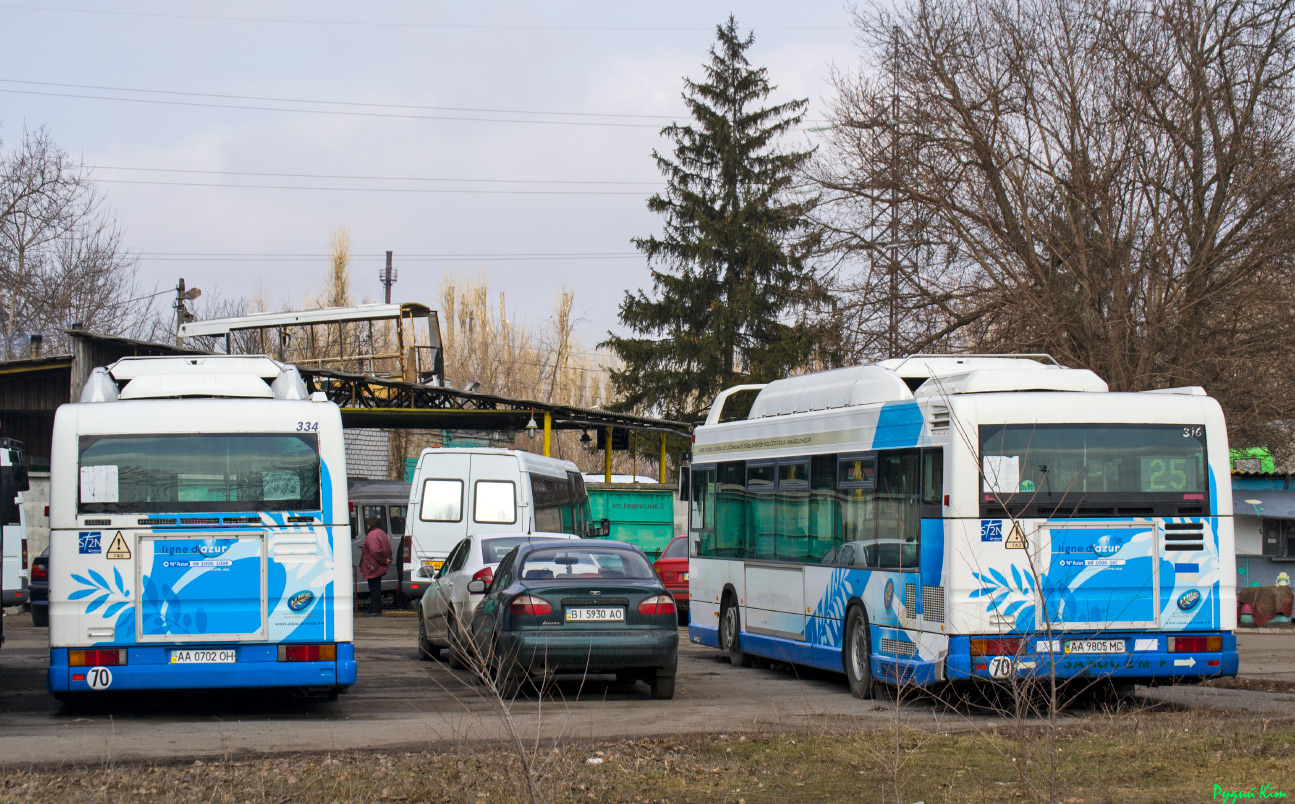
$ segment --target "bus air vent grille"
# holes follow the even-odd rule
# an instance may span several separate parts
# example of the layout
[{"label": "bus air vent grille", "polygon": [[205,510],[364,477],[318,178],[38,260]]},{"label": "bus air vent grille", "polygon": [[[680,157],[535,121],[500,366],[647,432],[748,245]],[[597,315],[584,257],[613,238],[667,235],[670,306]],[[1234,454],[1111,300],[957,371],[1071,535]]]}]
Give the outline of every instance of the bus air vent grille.
[{"label": "bus air vent grille", "polygon": [[1114,508],[1110,507],[1080,507],[1077,511],[1077,515],[1113,515],[1115,512]]},{"label": "bus air vent grille", "polygon": [[223,520],[224,524],[228,525],[249,524],[261,524],[261,521],[259,517],[225,517]]},{"label": "bus air vent grille", "polygon": [[911,642],[886,638],[881,638],[880,643],[882,653],[900,656],[912,657],[917,655],[917,646]]},{"label": "bus air vent grille", "polygon": [[1163,532],[1165,550],[1170,552],[1179,551],[1200,551],[1204,549],[1204,532],[1203,523],[1165,523]]},{"label": "bus air vent grille", "polygon": [[1204,527],[1203,523],[1199,522],[1178,523],[1171,522],[1163,524],[1166,531],[1189,531],[1202,532]]},{"label": "bus air vent grille", "polygon": [[220,518],[192,517],[181,518],[180,523],[184,526],[209,525],[220,525]]},{"label": "bus air vent grille", "polygon": [[287,521],[291,524],[309,524],[314,521],[314,517],[308,516],[290,516]]},{"label": "bus air vent grille", "polygon": [[1204,513],[1203,508],[1198,506],[1187,506],[1183,507],[1179,507],[1177,511],[1179,515],[1200,515]]},{"label": "bus air vent grille", "polygon": [[83,524],[86,526],[111,526],[111,519],[86,519]]},{"label": "bus air vent grille", "polygon": [[178,521],[174,518],[165,518],[153,517],[151,518],[141,518],[136,521],[140,526],[175,526]]},{"label": "bus air vent grille", "polygon": [[922,613],[925,621],[943,623],[945,622],[945,595],[943,587],[923,585],[922,590]]},{"label": "bus air vent grille", "polygon": [[1155,512],[1155,508],[1145,507],[1121,507],[1117,510],[1120,516],[1152,516]]},{"label": "bus air vent grille", "polygon": [[917,616],[917,596],[916,585],[912,584],[905,584],[904,600],[905,612],[906,617],[915,619]]},{"label": "bus air vent grille", "polygon": [[983,516],[990,518],[1005,518],[1008,516],[1007,512],[1003,507],[997,506],[985,506]]},{"label": "bus air vent grille", "polygon": [[941,406],[933,406],[931,409],[931,428],[933,432],[947,430],[950,426],[950,414],[948,408]]}]

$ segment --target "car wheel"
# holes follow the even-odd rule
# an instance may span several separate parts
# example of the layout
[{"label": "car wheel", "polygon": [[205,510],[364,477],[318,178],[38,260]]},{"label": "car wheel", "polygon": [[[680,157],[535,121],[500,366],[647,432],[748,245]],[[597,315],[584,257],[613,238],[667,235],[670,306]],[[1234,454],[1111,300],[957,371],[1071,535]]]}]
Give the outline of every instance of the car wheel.
[{"label": "car wheel", "polygon": [[31,609],[31,614],[33,626],[40,627],[48,627],[49,617],[48,608],[45,606],[33,606]]},{"label": "car wheel", "polygon": [[653,699],[660,700],[664,700],[673,699],[675,692],[676,675],[666,675],[659,673],[652,678],[650,683],[651,687],[651,695]]},{"label": "car wheel", "polygon": [[728,654],[731,664],[736,667],[751,667],[751,659],[740,648],[740,636],[741,626],[739,608],[730,596],[720,614],[720,648]]},{"label": "car wheel", "polygon": [[510,662],[505,666],[501,666],[496,673],[496,690],[501,700],[510,700],[517,696],[525,676]]},{"label": "car wheel", "polygon": [[419,656],[420,660],[427,661],[435,659],[439,653],[439,648],[437,648],[430,643],[427,636],[425,619],[420,609],[418,616],[419,625],[418,634],[418,640]]},{"label": "car wheel", "polygon": [[867,620],[859,606],[851,607],[846,619],[843,656],[844,666],[852,695],[860,699],[870,699],[874,697],[874,681],[871,669],[871,657],[869,628]]},{"label": "car wheel", "polygon": [[451,611],[447,616],[447,632],[448,654],[450,666],[454,669],[465,669],[468,665],[468,657],[463,647],[467,644],[467,638]]}]

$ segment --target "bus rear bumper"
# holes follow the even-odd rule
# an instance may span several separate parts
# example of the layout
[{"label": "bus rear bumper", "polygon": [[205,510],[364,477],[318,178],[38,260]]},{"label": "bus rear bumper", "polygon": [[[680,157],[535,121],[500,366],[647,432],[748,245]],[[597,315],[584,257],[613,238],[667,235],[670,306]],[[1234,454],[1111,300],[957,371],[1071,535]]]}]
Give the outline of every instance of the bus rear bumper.
[{"label": "bus rear bumper", "polygon": [[[970,636],[950,637],[945,671],[950,681],[973,679],[999,681],[1012,677],[1045,677],[1054,673],[1059,678],[1087,678],[1106,677],[1132,680],[1144,684],[1159,684],[1233,676],[1238,673],[1239,661],[1235,635],[1231,632],[1199,634],[1199,636],[1221,636],[1221,650],[1216,652],[1168,652],[1167,637],[1181,634],[1155,633],[1107,633],[1092,635],[1067,632],[1052,635],[1053,650],[1048,650],[1048,638],[1036,636],[1024,638],[1018,653],[995,665],[993,656],[970,656]],[[1128,650],[1117,654],[1066,654],[1059,643],[1087,636],[1097,639],[1125,639]]]},{"label": "bus rear bumper", "polygon": [[[336,643],[337,657],[335,661],[299,662],[279,662],[277,645],[237,645],[237,661],[226,664],[170,664],[170,651],[178,646],[134,646],[127,648],[127,664],[109,667],[111,682],[99,691],[160,690],[191,690],[288,687],[314,689],[325,688],[339,690],[355,683],[357,672],[353,643]],[[69,667],[67,648],[52,648],[46,687],[51,694],[78,693],[94,693],[88,682],[88,667]],[[182,648],[212,647],[186,645]]]}]

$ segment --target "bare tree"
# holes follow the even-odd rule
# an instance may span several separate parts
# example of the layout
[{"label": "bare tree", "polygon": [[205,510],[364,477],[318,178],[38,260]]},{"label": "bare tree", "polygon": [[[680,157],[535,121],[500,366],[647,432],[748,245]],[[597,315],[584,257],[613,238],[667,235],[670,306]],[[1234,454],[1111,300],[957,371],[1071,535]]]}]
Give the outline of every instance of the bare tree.
[{"label": "bare tree", "polygon": [[3,356],[7,359],[18,356],[23,338],[34,333],[41,334],[47,347],[59,348],[65,341],[62,330],[77,321],[88,329],[115,334],[135,334],[135,328],[143,325],[151,297],[136,298],[135,260],[124,247],[121,232],[83,167],[56,146],[44,128],[24,131],[22,141],[9,152],[0,152],[0,319],[3,323]]},{"label": "bare tree", "polygon": [[[1295,153],[1292,149],[1292,6],[1280,0],[912,0],[893,13],[878,9],[857,14],[857,23],[869,53],[894,56],[878,78],[840,75],[829,152],[815,168],[834,208],[823,216],[843,257],[879,254],[878,220],[862,211],[892,202],[904,208],[926,252],[903,266],[899,291],[863,282],[864,310],[897,291],[909,349],[956,345],[980,350],[1049,351],[1064,363],[1091,368],[1118,390],[1201,384],[1222,401],[1237,442],[1261,443],[1270,435],[1269,422],[1295,417],[1295,397],[1281,367],[1295,351],[1295,323],[1290,314],[1295,236]],[[901,150],[889,159],[876,158],[885,146]]]}]

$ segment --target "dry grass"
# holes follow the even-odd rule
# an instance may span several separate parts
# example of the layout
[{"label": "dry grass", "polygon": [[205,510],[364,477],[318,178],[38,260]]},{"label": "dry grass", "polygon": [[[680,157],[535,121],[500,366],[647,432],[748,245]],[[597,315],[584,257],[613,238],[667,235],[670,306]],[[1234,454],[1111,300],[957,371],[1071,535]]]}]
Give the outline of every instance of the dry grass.
[{"label": "dry grass", "polygon": [[[373,752],[149,765],[90,766],[0,771],[0,802],[304,802],[512,802],[523,797],[514,753],[491,748],[440,753]],[[865,801],[893,798],[892,775],[874,758],[893,748],[893,735],[883,732],[820,733],[809,735],[733,734],[702,738],[668,738],[593,744],[569,744],[553,752],[551,770],[542,781],[549,800],[601,802],[720,802]],[[1266,784],[1295,795],[1295,720],[1263,721],[1247,716],[1133,712],[1114,715],[1097,714],[1061,729],[1059,803],[1213,801],[1215,783],[1227,790],[1242,790]],[[1003,734],[978,730],[938,734],[914,731],[901,736],[901,749],[918,751],[900,779],[907,799],[916,803],[1029,801],[1013,762],[1018,741]]]}]

